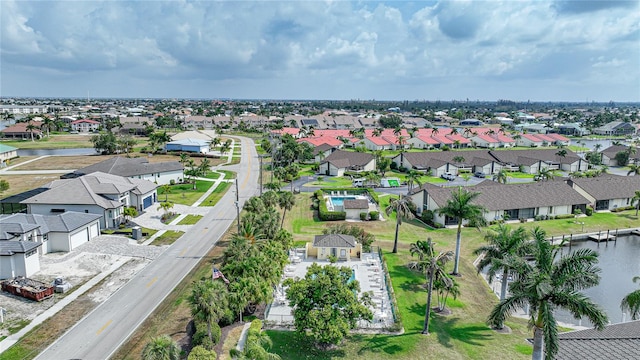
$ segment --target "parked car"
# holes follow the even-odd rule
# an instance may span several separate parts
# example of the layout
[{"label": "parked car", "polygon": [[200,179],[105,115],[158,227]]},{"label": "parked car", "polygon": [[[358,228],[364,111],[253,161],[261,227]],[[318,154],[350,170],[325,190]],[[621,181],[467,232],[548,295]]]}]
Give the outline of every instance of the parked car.
[{"label": "parked car", "polygon": [[456,176],[452,173],[448,172],[446,172],[442,174],[441,177],[442,178],[446,180],[451,181],[455,180]]},{"label": "parked car", "polygon": [[483,173],[484,172],[478,171],[474,173],[474,176],[480,178],[484,178],[487,176]]}]

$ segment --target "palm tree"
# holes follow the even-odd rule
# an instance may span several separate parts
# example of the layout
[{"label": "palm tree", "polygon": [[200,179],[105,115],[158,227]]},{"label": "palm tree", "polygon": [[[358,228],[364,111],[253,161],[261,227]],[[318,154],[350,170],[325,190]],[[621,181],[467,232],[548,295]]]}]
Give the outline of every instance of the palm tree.
[{"label": "palm tree", "polygon": [[171,193],[171,187],[169,184],[165,184],[160,187],[160,188],[163,194],[165,194],[165,202],[168,202],[168,194]]},{"label": "palm tree", "polygon": [[506,184],[508,180],[508,173],[505,169],[501,169],[501,170],[494,174],[493,176],[493,180],[503,184]]},{"label": "palm tree", "polygon": [[26,130],[30,133],[31,141],[34,141],[33,132],[33,131],[38,128],[33,124],[31,123],[28,123],[26,127]]},{"label": "palm tree", "polygon": [[211,145],[212,145],[214,149],[219,145],[221,144],[221,140],[220,137],[216,137],[211,140]]},{"label": "palm tree", "polygon": [[193,285],[192,292],[189,299],[191,310],[193,316],[207,322],[207,329],[209,338],[213,341],[211,330],[211,324],[218,321],[225,316],[228,306],[228,291],[226,285],[221,281],[213,281],[209,279],[197,282]]},{"label": "palm tree", "polygon": [[47,130],[47,136],[49,139],[50,135],[50,130],[51,128],[54,124],[54,120],[47,116],[45,116],[43,120],[43,122],[42,126],[45,126]]},{"label": "palm tree", "polygon": [[454,269],[452,275],[459,275],[459,262],[461,242],[462,221],[466,220],[479,226],[483,225],[486,222],[483,215],[486,210],[483,206],[473,204],[473,201],[481,194],[477,192],[471,192],[458,186],[458,189],[451,192],[451,197],[447,202],[445,206],[437,210],[438,213],[447,217],[456,219],[458,225],[457,230]]},{"label": "palm tree", "polygon": [[220,149],[220,153],[223,155],[231,150],[231,146],[232,142],[229,138],[224,144],[223,143]]},{"label": "palm tree", "polygon": [[[632,320],[638,320],[640,317],[640,289],[632,292],[627,295],[622,299],[621,303],[621,307],[622,311],[627,311],[630,313]],[[640,276],[635,276],[633,279],[634,284],[636,281],[640,282]]]},{"label": "palm tree", "polygon": [[630,202],[631,206],[634,206],[635,204],[636,210],[636,217],[638,216],[638,212],[640,208],[640,190],[636,190],[633,197],[632,197]]},{"label": "palm tree", "polygon": [[399,227],[402,223],[402,218],[411,219],[415,218],[410,208],[411,198],[407,196],[399,196],[399,199],[391,198],[389,204],[385,209],[385,213],[388,215],[395,211],[396,213],[396,220],[395,235],[394,240],[393,253],[397,253],[398,237],[399,231]]},{"label": "palm tree", "polygon": [[562,164],[562,159],[564,159],[567,155],[567,151],[566,149],[562,149],[557,152],[554,154],[560,157],[560,159],[559,163]]},{"label": "palm tree", "polygon": [[627,172],[627,176],[634,175],[640,175],[640,164],[629,164],[629,169],[631,169]]},{"label": "palm tree", "polygon": [[210,170],[211,163],[209,159],[208,158],[204,158],[198,167],[197,171],[201,177],[202,176],[205,177]]},{"label": "palm tree", "polygon": [[144,347],[141,356],[141,360],[180,360],[180,349],[176,342],[172,338],[167,335],[162,335],[151,339]]},{"label": "palm tree", "polygon": [[[522,227],[512,230],[508,225],[500,224],[497,230],[488,232],[485,237],[488,243],[473,251],[475,255],[483,254],[483,257],[477,265],[478,273],[488,268],[487,274],[490,284],[498,272],[502,271],[500,300],[504,300],[506,296],[509,273],[513,268],[513,264],[528,253],[530,247],[527,241],[527,235],[526,230]],[[503,328],[501,323],[498,328]]]},{"label": "palm tree", "polygon": [[410,193],[413,187],[414,183],[418,185],[418,187],[422,186],[422,183],[420,179],[422,174],[416,170],[410,170],[406,177],[406,181],[408,186],[408,192]]},{"label": "palm tree", "polygon": [[286,214],[287,210],[291,210],[295,204],[295,198],[292,192],[291,192],[284,191],[279,194],[278,202],[279,208],[283,209],[283,213],[281,225],[281,229],[283,227]]},{"label": "palm tree", "polygon": [[587,317],[597,330],[602,330],[608,321],[606,314],[581,291],[599,284],[598,253],[590,249],[581,249],[562,256],[558,252],[545,238],[545,232],[539,228],[533,230],[533,263],[522,259],[515,267],[515,276],[510,288],[510,295],[495,306],[487,320],[490,325],[497,326],[505,321],[506,317],[528,304],[530,308],[530,325],[534,330],[533,351],[532,360],[554,359],[558,349],[558,331],[554,313],[555,309],[562,308],[568,311],[576,318]]},{"label": "palm tree", "polygon": [[428,237],[427,241],[421,241],[411,244],[410,251],[412,256],[418,256],[419,261],[410,263],[409,267],[424,272],[428,280],[427,291],[427,300],[424,325],[422,334],[429,335],[429,323],[433,285],[434,281],[452,282],[452,279],[448,277],[444,269],[445,265],[453,256],[452,251],[440,252],[436,254],[432,240]]},{"label": "palm tree", "polygon": [[162,209],[165,213],[166,214],[168,214],[169,210],[169,209],[173,208],[174,204],[170,202],[165,201],[165,202],[160,203],[158,210]]}]

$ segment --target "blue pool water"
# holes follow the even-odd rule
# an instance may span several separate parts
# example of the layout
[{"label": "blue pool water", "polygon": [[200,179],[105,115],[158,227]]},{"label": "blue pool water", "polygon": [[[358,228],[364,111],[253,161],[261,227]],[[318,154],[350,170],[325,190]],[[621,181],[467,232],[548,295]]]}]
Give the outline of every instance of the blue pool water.
[{"label": "blue pool water", "polygon": [[341,197],[335,196],[331,196],[330,198],[333,205],[336,206],[343,206],[343,203],[345,199],[348,200],[353,200],[357,198],[354,196],[339,196]]}]

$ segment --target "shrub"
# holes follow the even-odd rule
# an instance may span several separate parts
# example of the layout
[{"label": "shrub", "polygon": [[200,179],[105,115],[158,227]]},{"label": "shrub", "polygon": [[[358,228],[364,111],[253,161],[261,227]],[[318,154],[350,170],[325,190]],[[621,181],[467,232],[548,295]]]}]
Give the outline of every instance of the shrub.
[{"label": "shrub", "polygon": [[581,209],[577,208],[576,208],[573,213],[575,215],[581,215],[582,213]]},{"label": "shrub", "polygon": [[333,264],[337,262],[338,260],[337,256],[333,255],[329,255],[327,258],[329,262]]},{"label": "shrub", "polygon": [[433,227],[439,229],[446,227],[442,224],[438,223],[433,223]]},{"label": "shrub", "polygon": [[433,211],[431,210],[423,210],[421,216],[421,220],[426,223],[430,224],[433,223],[434,215]]},{"label": "shrub", "polygon": [[379,219],[379,212],[377,211],[371,211],[370,213],[369,211],[369,216],[370,220],[374,221]]},{"label": "shrub", "polygon": [[391,170],[397,170],[398,168],[398,164],[394,162],[391,162],[390,167]]},{"label": "shrub", "polygon": [[211,329],[213,344],[208,336],[207,323],[198,321],[196,324],[196,330],[192,337],[192,346],[202,346],[210,350],[220,341],[221,335],[221,330],[220,326],[216,323],[212,323]]},{"label": "shrub", "polygon": [[560,214],[555,216],[555,219],[562,219],[575,218],[575,215],[573,214]]},{"label": "shrub", "polygon": [[177,182],[173,179],[170,179],[170,185],[175,185],[176,183]]},{"label": "shrub", "polygon": [[592,216],[593,212],[593,208],[589,206],[586,208],[586,212],[585,212],[587,216]]},{"label": "shrub", "polygon": [[367,220],[367,215],[369,215],[365,212],[362,212],[358,215],[360,216],[360,220],[364,221]]},{"label": "shrub", "polygon": [[527,221],[527,219],[525,218],[519,218],[520,223],[526,223]]},{"label": "shrub", "polygon": [[401,167],[398,167],[398,171],[404,173],[406,173],[408,170],[408,168],[403,166],[399,166]]},{"label": "shrub", "polygon": [[321,190],[316,190],[314,193],[315,198],[319,200],[322,200],[324,195],[323,191]]}]

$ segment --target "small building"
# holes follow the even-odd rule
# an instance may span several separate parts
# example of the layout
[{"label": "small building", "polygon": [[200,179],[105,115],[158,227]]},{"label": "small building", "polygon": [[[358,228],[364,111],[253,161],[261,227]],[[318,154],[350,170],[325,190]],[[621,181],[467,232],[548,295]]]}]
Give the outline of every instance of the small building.
[{"label": "small building", "polygon": [[346,171],[360,172],[365,171],[371,171],[375,170],[375,159],[374,155],[367,153],[352,152],[348,151],[336,150],[322,161],[319,168],[319,173],[328,176],[343,176]]},{"label": "small building", "polygon": [[7,161],[9,160],[17,157],[17,148],[10,146],[2,144],[0,144],[0,167],[2,167],[6,166]]},{"label": "small building", "polygon": [[640,153],[637,148],[635,152],[627,146],[623,145],[613,145],[601,151],[601,161],[603,165],[612,166],[625,166],[628,164],[618,164],[618,161],[616,159],[616,155],[620,152],[626,152],[629,156],[628,163],[640,163]]},{"label": "small building", "polygon": [[319,260],[325,260],[330,256],[335,256],[338,260],[347,261],[354,259],[359,259],[362,251],[362,245],[356,242],[356,240],[352,235],[338,234],[327,234],[325,235],[316,235],[314,239],[313,243],[307,243],[306,248],[306,252],[307,256],[315,256]]},{"label": "small building", "polygon": [[622,135],[630,135],[635,134],[636,130],[635,126],[629,123],[618,121],[614,121],[594,129],[591,131],[595,134],[604,135],[613,135],[617,136]]},{"label": "small building", "polygon": [[93,120],[89,119],[79,119],[81,120],[76,120],[71,122],[71,128],[73,131],[84,132],[92,132],[97,131],[100,127],[101,123],[98,121]]},{"label": "small building", "polygon": [[40,263],[38,253],[38,249],[41,245],[40,243],[25,241],[0,241],[0,280],[7,279],[11,279],[18,276],[29,277],[40,270]]},{"label": "small building", "polygon": [[484,124],[483,122],[477,119],[463,119],[465,120],[461,120],[459,123],[460,126],[483,126]]},{"label": "small building", "polygon": [[[15,124],[0,130],[0,134],[5,138],[22,139],[24,140],[33,138],[34,139],[38,139],[42,137],[42,132],[40,129],[42,122],[38,121],[32,121],[28,123],[24,122]],[[30,130],[26,127],[31,124],[37,128]]]},{"label": "small building", "polygon": [[209,141],[197,139],[188,138],[188,139],[177,140],[166,143],[165,147],[166,151],[178,151],[200,153],[205,154],[210,152]]},{"label": "small building", "polygon": [[360,213],[368,213],[369,209],[369,204],[368,200],[364,199],[345,199],[343,202],[343,209],[346,214],[346,219],[355,220],[360,220]]},{"label": "small building", "polygon": [[617,208],[631,206],[631,200],[635,195],[635,191],[640,190],[640,176],[601,175],[593,178],[580,178],[570,179],[569,182],[573,189],[589,200],[595,211],[602,211],[613,210]]}]

